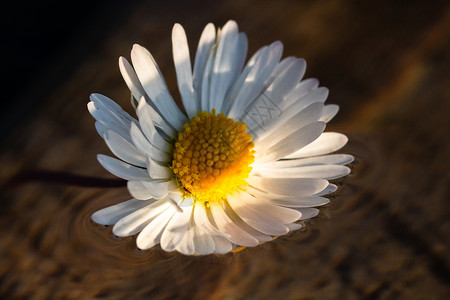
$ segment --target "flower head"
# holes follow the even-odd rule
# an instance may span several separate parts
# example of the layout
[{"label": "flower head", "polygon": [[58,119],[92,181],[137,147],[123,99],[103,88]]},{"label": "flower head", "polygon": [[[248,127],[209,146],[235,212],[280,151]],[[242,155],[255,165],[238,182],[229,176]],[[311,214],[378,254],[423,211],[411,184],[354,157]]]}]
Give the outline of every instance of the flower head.
[{"label": "flower head", "polygon": [[118,237],[138,234],[137,245],[140,249],[147,249],[159,244],[166,251],[176,250],[184,254],[199,255],[214,253],[226,253],[239,246],[253,247],[301,227],[297,222],[317,215],[317,207],[330,202],[322,196],[335,191],[337,187],[327,181],[347,175],[351,171],[345,165],[354,160],[350,154],[330,154],[346,144],[348,138],[338,133],[323,133],[326,124],[338,111],[338,105],[323,105],[329,92],[325,87],[318,87],[317,79],[303,79],[306,67],[305,60],[291,57],[281,60],[283,46],[279,41],[258,50],[244,66],[247,49],[247,36],[239,31],[235,21],[230,21],[218,32],[211,23],[206,26],[199,41],[193,71],[185,32],[179,24],[174,25],[172,36],[173,55],[184,113],[175,103],[154,59],[145,48],[135,44],[131,52],[132,66],[123,56],[119,60],[120,71],[134,98],[137,119],[129,115],[116,103],[103,95],[93,94],[87,108],[96,120],[96,129],[111,150],[119,159],[103,155],[98,155],[98,160],[109,172],[128,181],[127,185],[132,199],[93,213],[92,219],[99,224],[114,225],[113,231]]}]

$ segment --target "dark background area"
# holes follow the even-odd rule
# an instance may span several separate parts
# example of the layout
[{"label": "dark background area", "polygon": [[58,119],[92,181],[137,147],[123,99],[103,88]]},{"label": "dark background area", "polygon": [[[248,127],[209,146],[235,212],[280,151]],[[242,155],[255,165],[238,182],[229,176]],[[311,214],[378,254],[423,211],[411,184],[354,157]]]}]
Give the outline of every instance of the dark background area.
[{"label": "dark background area", "polygon": [[3,29],[1,50],[3,59],[2,67],[4,88],[2,94],[4,101],[2,101],[3,108],[0,112],[0,144],[11,134],[17,126],[15,122],[19,119],[25,119],[39,108],[46,99],[46,95],[56,86],[71,76],[76,66],[87,56],[98,49],[98,45],[114,32],[127,15],[140,1],[97,0],[61,1],[12,1],[2,6],[2,16],[0,24]]},{"label": "dark background area", "polygon": [[[450,132],[450,4],[446,1],[355,1],[333,0],[305,1],[185,1],[117,1],[15,2],[2,9],[3,97],[1,114],[0,197],[0,298],[13,299],[450,299],[450,207],[449,202]],[[184,25],[193,59],[200,32],[209,21],[220,27],[233,18],[249,38],[248,57],[261,47],[279,39],[285,44],[284,56],[304,57],[308,63],[306,77],[316,77],[331,90],[327,103],[339,104],[341,111],[325,130],[346,133],[350,142],[341,152],[356,156],[351,175],[336,183],[341,187],[318,217],[306,222],[304,229],[255,248],[223,256],[189,257],[161,251],[158,247],[148,251],[137,251],[134,237],[119,239],[111,235],[111,228],[95,225],[89,216],[98,209],[130,199],[126,188],[89,188],[34,181],[10,185],[15,176],[34,170],[61,171],[79,175],[112,178],[96,161],[96,153],[110,154],[94,127],[94,122],[86,108],[90,92],[99,92],[113,99],[130,112],[129,92],[119,73],[117,61],[120,54],[128,58],[133,42],[145,46],[154,56],[175,99],[179,99],[171,53],[171,28],[176,21]]]}]

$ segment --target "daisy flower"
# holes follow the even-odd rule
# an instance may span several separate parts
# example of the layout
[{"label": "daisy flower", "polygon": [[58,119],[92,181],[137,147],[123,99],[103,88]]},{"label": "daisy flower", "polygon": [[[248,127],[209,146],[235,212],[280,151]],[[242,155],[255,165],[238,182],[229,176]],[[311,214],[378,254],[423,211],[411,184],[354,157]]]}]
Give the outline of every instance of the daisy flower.
[{"label": "daisy flower", "polygon": [[91,217],[96,223],[113,226],[113,234],[122,237],[138,234],[136,242],[139,249],[148,249],[158,244],[166,251],[175,251],[188,255],[224,254],[238,247],[253,247],[302,227],[297,221],[312,218],[318,214],[316,207],[330,203],[325,196],[338,188],[328,180],[348,175],[350,171],[345,165],[354,160],[350,154],[329,154],[344,146],[348,140],[342,133],[323,133],[327,122],[338,112],[338,105],[324,105],[329,91],[314,79],[303,79],[306,67],[306,60],[293,57],[282,58],[283,44],[277,41],[258,50],[244,66],[247,53],[247,38],[234,21],[229,21],[217,32],[213,24],[208,24],[201,34],[192,69],[187,39],[183,27],[175,23],[172,34],[173,56],[183,109],[179,108],[170,94],[158,66],[150,53],[140,45],[134,45],[131,54],[131,64],[121,56],[119,60],[120,71],[133,96],[132,103],[138,119],[131,116],[112,100],[100,94],[91,95],[88,110],[96,120],[95,127],[117,159],[104,155],[98,155],[99,163],[111,173],[126,180],[132,199],[97,211]]}]

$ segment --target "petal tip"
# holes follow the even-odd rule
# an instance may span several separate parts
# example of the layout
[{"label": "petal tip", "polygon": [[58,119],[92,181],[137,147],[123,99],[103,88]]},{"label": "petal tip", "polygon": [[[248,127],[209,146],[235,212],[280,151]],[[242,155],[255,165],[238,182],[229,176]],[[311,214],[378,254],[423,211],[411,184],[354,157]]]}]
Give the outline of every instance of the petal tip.
[{"label": "petal tip", "polygon": [[181,24],[177,23],[175,23],[172,29],[172,31],[175,31],[184,30],[183,26]]}]

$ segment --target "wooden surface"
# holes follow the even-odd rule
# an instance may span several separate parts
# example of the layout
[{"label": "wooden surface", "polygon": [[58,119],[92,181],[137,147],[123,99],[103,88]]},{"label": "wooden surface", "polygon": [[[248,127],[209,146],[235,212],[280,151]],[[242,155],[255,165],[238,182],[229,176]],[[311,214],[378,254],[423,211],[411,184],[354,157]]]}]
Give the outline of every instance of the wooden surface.
[{"label": "wooden surface", "polygon": [[[115,13],[122,18],[111,21],[111,26],[100,39],[86,38],[83,55],[74,60],[70,46],[65,50],[75,63],[68,74],[55,74],[54,70],[42,70],[38,85],[29,85],[17,94],[16,102],[34,97],[35,109],[22,115],[3,146],[0,158],[1,202],[0,225],[0,298],[13,299],[450,299],[450,194],[449,190],[450,144],[449,136],[450,88],[450,5],[445,1],[250,1],[217,1],[207,5],[198,1],[144,2]],[[171,29],[174,22],[179,22],[185,27],[193,54],[202,29],[210,21],[221,27],[229,19],[234,19],[249,38],[249,54],[277,39],[285,44],[285,56],[293,55],[306,58],[308,65],[307,76],[320,78],[321,84],[331,89],[328,103],[340,104],[341,110],[326,130],[343,132],[349,136],[351,142],[340,152],[353,154],[352,174],[337,183],[343,187],[331,197],[332,202],[302,230],[255,248],[224,256],[188,257],[159,250],[136,251],[135,238],[118,239],[113,236],[110,228],[98,226],[90,221],[90,214],[98,209],[130,198],[125,188],[87,188],[45,183],[27,183],[12,187],[6,184],[16,173],[37,169],[63,171],[77,174],[112,178],[96,161],[96,153],[109,153],[105,144],[95,132],[94,123],[86,108],[90,92],[100,92],[114,99],[130,112],[129,93],[118,71],[117,60],[120,55],[128,57],[133,43],[139,43],[152,51],[174,96],[179,99],[171,54]]]}]

